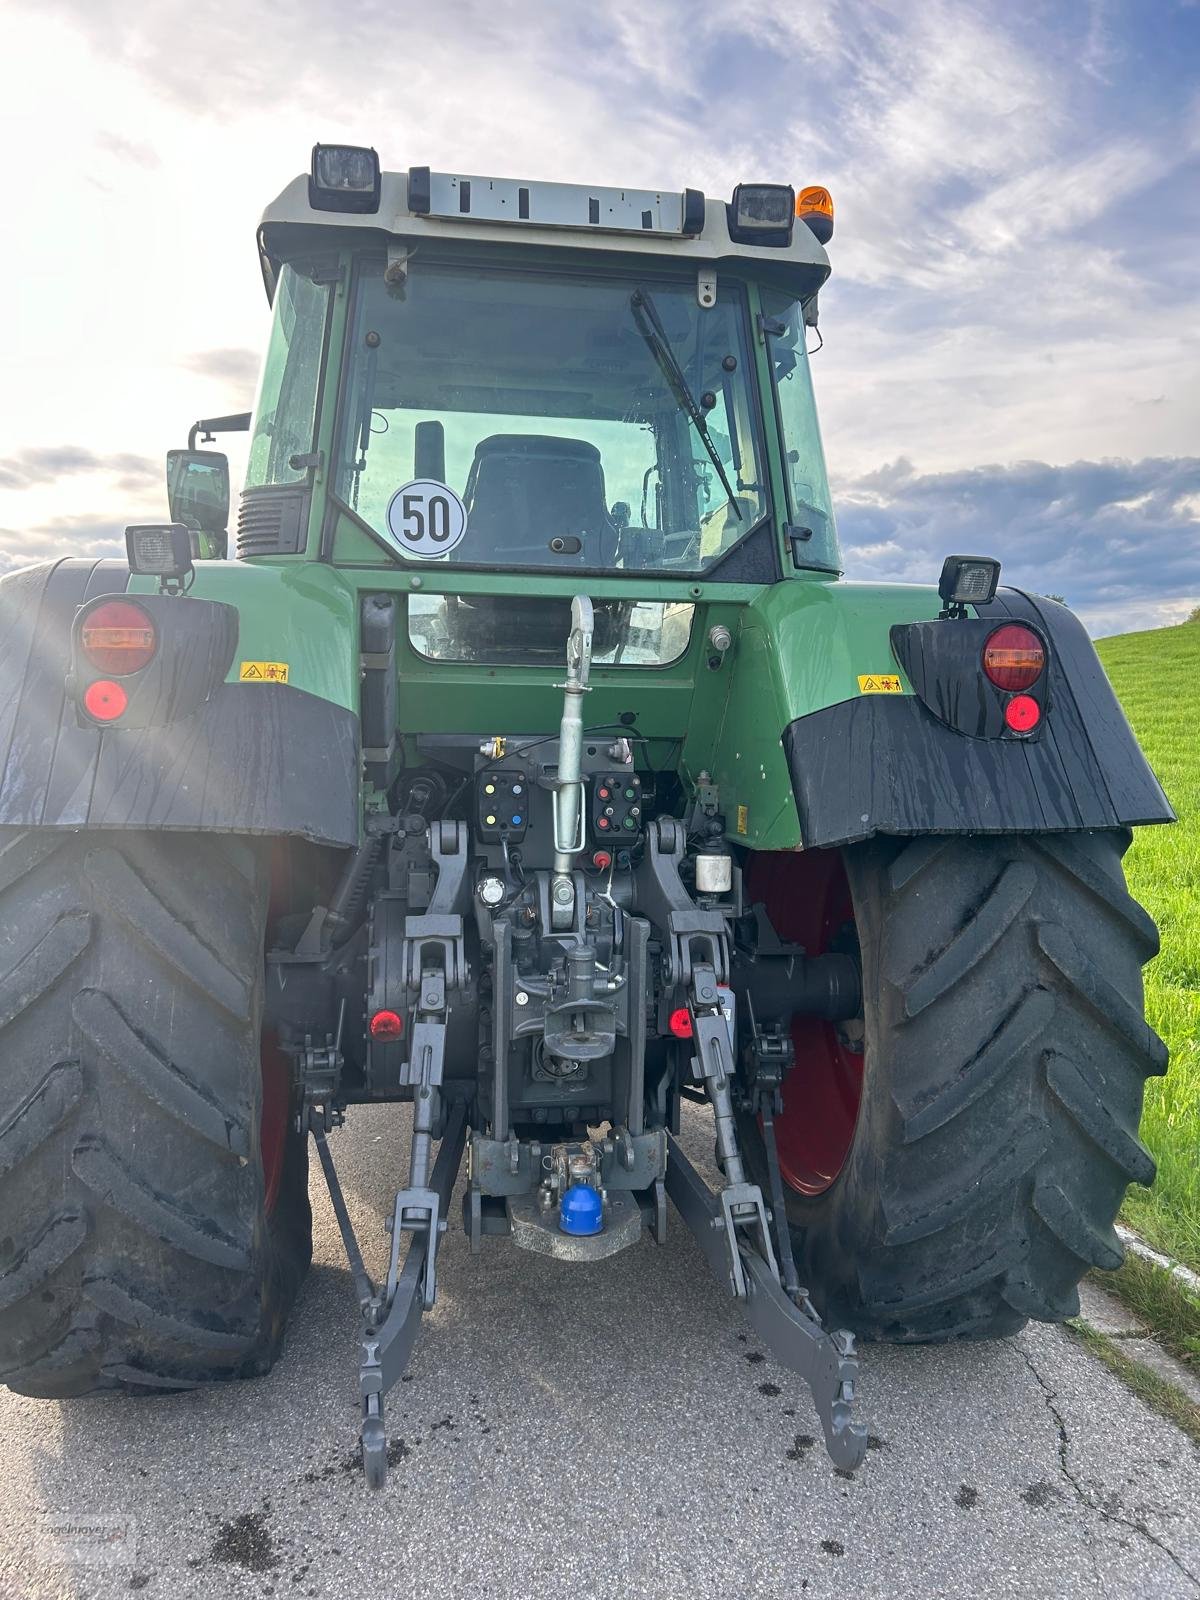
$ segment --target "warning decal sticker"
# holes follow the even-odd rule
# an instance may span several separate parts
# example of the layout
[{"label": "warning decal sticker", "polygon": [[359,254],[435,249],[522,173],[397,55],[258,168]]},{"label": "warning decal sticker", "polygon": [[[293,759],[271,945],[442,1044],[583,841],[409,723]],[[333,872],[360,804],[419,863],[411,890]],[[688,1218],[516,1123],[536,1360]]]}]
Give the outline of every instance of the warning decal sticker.
[{"label": "warning decal sticker", "polygon": [[386,525],[393,541],[403,555],[423,559],[437,558],[452,550],[461,542],[467,531],[467,516],[462,500],[445,484],[435,480],[417,479],[405,484],[394,493],[387,507]]},{"label": "warning decal sticker", "polygon": [[746,835],[748,832],[748,807],[745,805],[738,805],[736,809],[736,828],[739,835]]},{"label": "warning decal sticker", "polygon": [[285,662],[263,661],[242,661],[239,667],[239,682],[276,682],[287,683],[289,676],[289,664]]},{"label": "warning decal sticker", "polygon": [[858,675],[858,682],[860,693],[865,694],[891,693],[900,694],[904,692],[900,676],[885,674]]}]

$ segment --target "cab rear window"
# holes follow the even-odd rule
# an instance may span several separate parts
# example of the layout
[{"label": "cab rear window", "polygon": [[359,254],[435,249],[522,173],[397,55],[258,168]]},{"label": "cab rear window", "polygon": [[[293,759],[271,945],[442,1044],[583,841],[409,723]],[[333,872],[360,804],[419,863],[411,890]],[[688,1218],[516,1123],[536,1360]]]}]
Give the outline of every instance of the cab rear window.
[{"label": "cab rear window", "polygon": [[[413,648],[427,660],[514,665],[562,665],[570,623],[570,600],[525,596],[411,594],[408,600],[408,639]],[[592,661],[597,666],[665,667],[680,659],[689,647],[695,607],[690,603],[634,600],[594,601],[595,621]]]}]

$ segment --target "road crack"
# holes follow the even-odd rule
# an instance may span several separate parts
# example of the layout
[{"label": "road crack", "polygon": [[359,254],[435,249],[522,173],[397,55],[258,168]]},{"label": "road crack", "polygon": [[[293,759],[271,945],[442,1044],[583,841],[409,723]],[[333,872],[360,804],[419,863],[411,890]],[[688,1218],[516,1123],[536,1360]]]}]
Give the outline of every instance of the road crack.
[{"label": "road crack", "polygon": [[1070,1439],[1063,1413],[1057,1402],[1057,1393],[1045,1380],[1024,1344],[1018,1344],[1019,1353],[1041,1390],[1045,1404],[1053,1419],[1058,1433],[1058,1461],[1060,1473],[1070,1487],[1077,1502],[1100,1517],[1103,1521],[1129,1529],[1144,1538],[1168,1558],[1200,1594],[1200,1579],[1169,1546],[1139,1518],[1126,1516],[1096,1499],[1084,1487],[1071,1469],[1068,1458]]}]

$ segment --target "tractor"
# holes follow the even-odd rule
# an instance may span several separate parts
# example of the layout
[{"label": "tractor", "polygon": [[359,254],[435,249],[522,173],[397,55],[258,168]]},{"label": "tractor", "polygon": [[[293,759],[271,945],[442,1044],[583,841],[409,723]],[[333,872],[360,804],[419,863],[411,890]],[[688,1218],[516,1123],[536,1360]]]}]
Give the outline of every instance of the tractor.
[{"label": "tractor", "polygon": [[[128,527],[125,560],[61,558],[0,579],[0,1378],[25,1396],[164,1392],[268,1371],[311,1256],[308,1154],[315,1149],[343,1238],[362,1321],[358,1384],[366,1481],[387,1474],[386,1406],[435,1298],[446,1230],[463,1228],[471,1250],[526,1248],[603,1283],[604,1258],[686,1228],[767,1349],[808,1384],[833,1462],[851,1472],[865,1457],[856,1341],[985,1340],[1076,1313],[1081,1275],[1122,1260],[1113,1222],[1127,1184],[1155,1174],[1137,1133],[1145,1076],[1165,1071],[1165,1048],[1144,1020],[1141,971],[1158,939],[1121,872],[1133,826],[1174,820],[1078,620],[1064,605],[1000,583],[996,558],[953,554],[927,584],[877,585],[844,580],[809,370],[834,211],[825,189],[742,182],[728,198],[381,167],[374,149],[321,144],[264,215],[256,243],[273,319],[254,413],[202,419],[166,463],[170,521]],[[368,1274],[337,1176],[335,1149],[392,1102],[408,1102],[384,1279]],[[248,430],[248,466],[229,560],[230,472],[217,433]],[[684,1103],[711,1118],[714,1160],[701,1172],[679,1142]]]}]

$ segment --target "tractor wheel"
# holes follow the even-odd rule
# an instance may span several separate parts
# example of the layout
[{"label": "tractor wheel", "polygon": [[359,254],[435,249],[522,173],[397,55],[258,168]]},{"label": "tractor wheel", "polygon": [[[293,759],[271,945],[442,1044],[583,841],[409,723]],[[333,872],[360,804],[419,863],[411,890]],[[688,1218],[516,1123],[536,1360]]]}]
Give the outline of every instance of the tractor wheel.
[{"label": "tractor wheel", "polygon": [[267,898],[266,863],[253,846],[228,836],[0,831],[0,1382],[33,1397],[66,1397],[100,1389],[167,1390],[266,1372],[279,1352],[286,1317],[312,1253],[306,1144],[293,1128],[286,1061],[260,1035]]},{"label": "tractor wheel", "polygon": [[[750,899],[762,899],[779,933],[815,952],[859,946],[863,969],[864,1017],[848,1026],[794,1017],[795,1063],[785,1079],[777,1139],[799,1274],[827,1321],[885,1341],[930,1341],[1010,1335],[1031,1318],[1057,1322],[1078,1312],[1077,1282],[1091,1266],[1113,1269],[1123,1257],[1113,1222],[1128,1182],[1152,1183],[1155,1164],[1137,1137],[1145,1077],[1166,1070],[1166,1048],[1144,1020],[1141,967],[1159,948],[1155,925],[1127,893],[1121,865],[1129,834],[1109,832],[1031,837],[882,839],[848,849],[760,857],[750,868]],[[749,1165],[766,1186],[761,1125],[745,1114],[741,1126]]]}]

